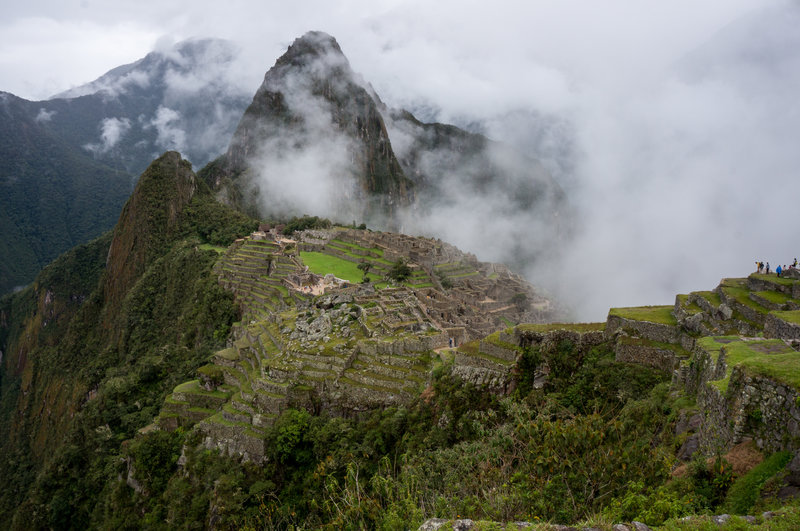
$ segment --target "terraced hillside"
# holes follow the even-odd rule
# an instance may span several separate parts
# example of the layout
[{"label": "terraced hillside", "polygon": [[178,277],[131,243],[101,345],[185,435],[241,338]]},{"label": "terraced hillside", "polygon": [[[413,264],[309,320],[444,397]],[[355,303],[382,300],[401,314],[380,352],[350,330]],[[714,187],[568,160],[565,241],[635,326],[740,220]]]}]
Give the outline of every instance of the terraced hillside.
[{"label": "terraced hillside", "polygon": [[[198,371],[198,379],[179,385],[166,401],[157,423],[163,429],[194,425],[206,435],[206,444],[258,461],[264,456],[263,431],[284,410],[291,407],[351,416],[379,407],[410,402],[427,386],[433,367],[457,356],[459,365],[481,367],[480,371],[461,370],[464,377],[500,388],[506,386],[519,349],[505,350],[504,339],[478,339],[519,322],[547,319],[553,312],[550,301],[538,294],[531,284],[501,265],[482,263],[442,241],[349,229],[301,232],[295,241],[261,232],[235,242],[221,257],[215,268],[221,284],[233,292],[242,309],[242,321],[234,327],[232,343]],[[399,263],[409,268],[400,280],[390,280],[390,273]],[[473,354],[470,342],[457,351],[451,348],[473,340],[480,345]]]},{"label": "terraced hillside", "polygon": [[605,336],[615,342],[616,360],[641,363],[673,372],[673,385],[682,387],[696,398],[704,419],[694,441],[706,455],[728,448],[747,438],[753,438],[759,447],[769,451],[800,449],[800,300],[800,280],[752,273],[748,278],[726,278],[712,291],[701,291],[678,295],[673,306],[610,309]]}]

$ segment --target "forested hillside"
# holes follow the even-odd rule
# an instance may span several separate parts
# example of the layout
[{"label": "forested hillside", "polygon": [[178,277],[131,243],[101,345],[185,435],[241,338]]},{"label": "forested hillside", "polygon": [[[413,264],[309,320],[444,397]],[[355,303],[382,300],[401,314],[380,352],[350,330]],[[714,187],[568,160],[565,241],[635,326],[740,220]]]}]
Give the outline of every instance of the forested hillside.
[{"label": "forested hillside", "polygon": [[0,240],[0,293],[5,293],[30,282],[38,271],[62,253],[99,235],[112,226],[118,217],[120,208],[132,190],[133,177],[125,171],[116,170],[94,160],[87,154],[76,150],[33,116],[27,102],[7,93],[0,93],[0,232],[4,235]]}]

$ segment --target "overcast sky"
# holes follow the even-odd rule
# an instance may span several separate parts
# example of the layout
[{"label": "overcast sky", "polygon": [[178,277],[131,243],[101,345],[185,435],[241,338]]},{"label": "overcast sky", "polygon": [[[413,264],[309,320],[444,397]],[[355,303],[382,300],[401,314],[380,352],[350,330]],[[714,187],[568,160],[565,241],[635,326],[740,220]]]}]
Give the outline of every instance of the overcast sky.
[{"label": "overcast sky", "polygon": [[[111,68],[137,60],[153,49],[190,37],[220,37],[234,40],[242,47],[241,86],[255,91],[265,72],[296,37],[313,28],[334,35],[352,64],[390,105],[429,109],[439,121],[480,124],[489,135],[544,159],[560,177],[581,215],[577,237],[556,264],[530,272],[533,282],[545,285],[572,304],[579,319],[603,319],[608,306],[671,303],[676,293],[714,288],[721,277],[747,275],[756,258],[787,264],[800,250],[798,214],[800,146],[800,18],[797,0],[720,0],[494,1],[439,0],[434,2],[396,0],[298,1],[163,1],[34,0],[5,5],[0,20],[0,89],[30,99],[41,99],[96,78]],[[563,127],[548,140],[533,121],[544,117]],[[570,163],[555,159],[566,151]]]}]

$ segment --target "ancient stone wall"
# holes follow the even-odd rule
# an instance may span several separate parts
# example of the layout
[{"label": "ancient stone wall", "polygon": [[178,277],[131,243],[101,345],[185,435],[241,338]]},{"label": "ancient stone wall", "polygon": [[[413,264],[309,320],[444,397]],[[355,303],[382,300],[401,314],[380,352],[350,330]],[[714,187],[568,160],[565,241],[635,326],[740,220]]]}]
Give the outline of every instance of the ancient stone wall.
[{"label": "ancient stone wall", "polygon": [[617,362],[632,363],[648,366],[670,373],[677,367],[677,360],[674,351],[650,345],[629,344],[619,340],[615,346],[615,359]]},{"label": "ancient stone wall", "polygon": [[758,447],[767,452],[772,452],[784,450],[793,451],[800,449],[800,396],[796,390],[773,380],[759,376],[749,375],[739,368],[734,367],[725,396],[716,386],[705,384],[698,395],[698,403],[704,415],[704,420],[700,430],[700,449],[708,455],[725,450],[738,443],[745,437],[752,437]]},{"label": "ancient stone wall", "polygon": [[800,326],[796,324],[785,321],[772,314],[768,314],[765,321],[764,332],[765,337],[776,338],[791,340],[800,340]]},{"label": "ancient stone wall", "polygon": [[665,324],[634,320],[614,315],[609,315],[607,319],[606,327],[605,331],[607,339],[612,339],[619,331],[632,331],[639,336],[654,341],[666,343],[679,343],[681,334],[678,326],[673,326]]}]

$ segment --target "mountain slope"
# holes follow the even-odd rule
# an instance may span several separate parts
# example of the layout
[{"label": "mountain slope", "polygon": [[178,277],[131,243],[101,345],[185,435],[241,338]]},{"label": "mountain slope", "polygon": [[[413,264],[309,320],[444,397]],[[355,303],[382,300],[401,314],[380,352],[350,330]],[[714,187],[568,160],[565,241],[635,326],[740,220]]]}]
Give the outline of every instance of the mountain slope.
[{"label": "mountain slope", "polygon": [[86,528],[94,505],[93,497],[102,489],[122,442],[151,420],[166,392],[191,374],[221,344],[237,314],[231,296],[224,292],[209,273],[218,252],[199,248],[201,243],[227,244],[254,229],[256,222],[218,204],[177,153],[165,153],[143,174],[114,232],[63,255],[46,269],[23,292],[0,299],[0,349],[4,354],[0,380],[0,445],[4,454],[16,458],[0,462],[0,476],[11,486],[0,498],[4,524],[20,528],[63,527]]},{"label": "mountain slope", "polygon": [[38,270],[62,253],[76,245],[96,237],[111,226],[118,215],[119,209],[131,190],[131,177],[127,172],[115,170],[94,160],[85,153],[74,149],[62,138],[51,130],[31,107],[31,103],[6,93],[0,93],[0,230],[3,236],[0,246],[0,294],[30,282]]},{"label": "mountain slope", "polygon": [[238,52],[230,42],[213,39],[196,39],[180,42],[170,48],[152,52],[137,62],[115,68],[94,81],[34,104],[49,114],[48,125],[74,146],[115,167],[119,166],[136,175],[140,174],[154,158],[166,150],[178,150],[197,167],[201,167],[224,150],[247,103],[247,94],[235,82],[235,77],[231,70]]},{"label": "mountain slope", "polygon": [[27,284],[42,267],[73,246],[88,241],[112,227],[137,175],[166,149],[179,149],[196,164],[203,165],[223,151],[248,101],[229,71],[237,52],[231,44],[224,41],[206,39],[185,41],[171,48],[151,53],[137,62],[116,68],[93,82],[58,95],[50,100],[35,102],[2,93],[0,131],[0,227],[4,236],[0,246],[0,294]]}]

